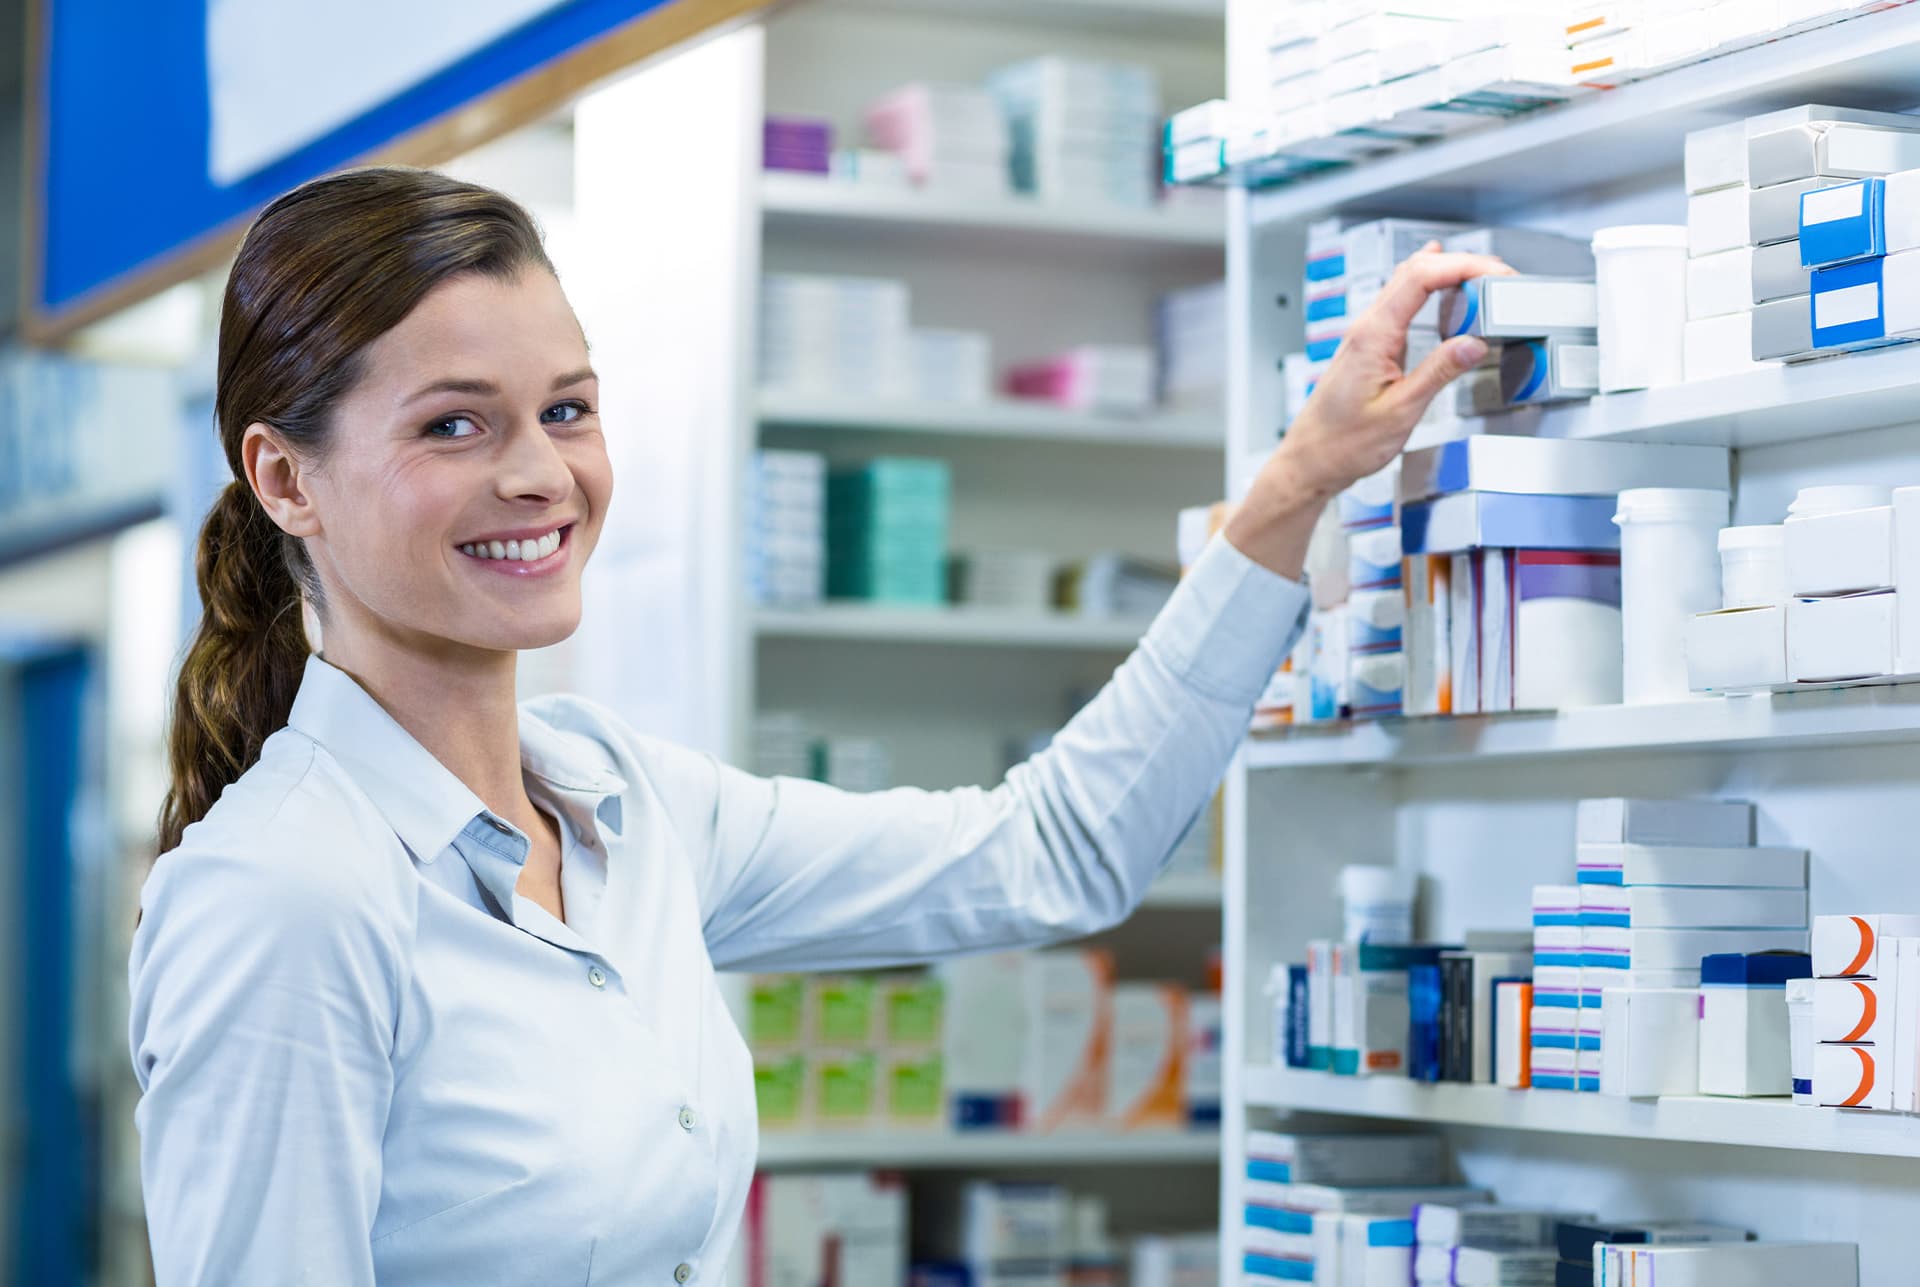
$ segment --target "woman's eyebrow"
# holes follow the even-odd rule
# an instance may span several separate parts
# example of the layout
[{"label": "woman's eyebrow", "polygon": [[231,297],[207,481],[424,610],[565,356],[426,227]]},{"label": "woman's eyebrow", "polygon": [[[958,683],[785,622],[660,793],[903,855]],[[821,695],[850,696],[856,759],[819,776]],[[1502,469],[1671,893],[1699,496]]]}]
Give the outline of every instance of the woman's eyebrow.
[{"label": "woman's eyebrow", "polygon": [[[403,405],[418,401],[433,394],[454,393],[475,396],[498,396],[502,390],[496,383],[482,379],[454,377],[436,381],[421,388],[409,396]],[[597,378],[593,368],[584,367],[558,376],[551,385],[554,391]]]}]

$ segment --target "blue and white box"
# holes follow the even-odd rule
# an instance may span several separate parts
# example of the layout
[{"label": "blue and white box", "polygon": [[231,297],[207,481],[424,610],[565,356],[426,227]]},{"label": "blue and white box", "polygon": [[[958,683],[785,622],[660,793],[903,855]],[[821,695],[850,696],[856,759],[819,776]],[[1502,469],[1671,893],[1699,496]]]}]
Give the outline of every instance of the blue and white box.
[{"label": "blue and white box", "polygon": [[1355,533],[1349,539],[1349,582],[1353,591],[1399,589],[1402,584],[1402,563],[1401,534],[1398,526],[1388,526]]},{"label": "blue and white box", "polygon": [[1789,1095],[1792,1091],[1789,1019],[1785,991],[1788,980],[1811,978],[1811,956],[1799,953],[1764,953],[1760,954],[1716,954],[1703,958],[1701,970],[1699,1093],[1741,1097]]},{"label": "blue and white box", "polygon": [[1550,439],[1502,435],[1477,435],[1410,452],[1402,456],[1397,495],[1402,504],[1455,493],[1478,492],[1548,495],[1615,496],[1620,490],[1652,486],[1721,489],[1730,488],[1730,454],[1725,448],[1659,444]]},{"label": "blue and white box", "polygon": [[1577,885],[1537,885],[1533,887],[1531,900],[1532,922],[1535,927],[1578,927],[1580,923],[1581,891]]},{"label": "blue and white box", "polygon": [[1804,929],[1807,924],[1807,895],[1803,888],[1729,888],[1582,884],[1582,926],[1651,929]]},{"label": "blue and white box", "polygon": [[1807,850],[1784,847],[1725,847],[1582,843],[1576,848],[1577,879],[1581,885],[1620,886],[1683,886],[1805,889],[1807,884]]},{"label": "blue and white box", "polygon": [[1493,492],[1465,492],[1407,504],[1402,509],[1401,519],[1403,554],[1455,553],[1478,549],[1577,550],[1584,551],[1619,550],[1620,531],[1613,521],[1618,499],[1610,496],[1521,495]]},{"label": "blue and white box", "polygon": [[1567,336],[1510,341],[1503,346],[1500,358],[1500,383],[1504,402],[1514,405],[1545,403],[1591,397],[1599,391],[1598,345]]},{"label": "blue and white box", "polygon": [[1870,347],[1911,337],[1920,330],[1920,250],[1817,269],[1812,274],[1811,342],[1815,350]]},{"label": "blue and white box", "polygon": [[1644,971],[1698,970],[1700,960],[1710,954],[1735,952],[1806,951],[1809,937],[1805,929],[1663,929],[1598,926],[1583,930],[1582,964],[1584,968]]},{"label": "blue and white box", "polygon": [[1833,265],[1886,254],[1884,215],[1885,183],[1881,178],[1868,178],[1805,193],[1801,197],[1799,244],[1802,265],[1810,267]]}]

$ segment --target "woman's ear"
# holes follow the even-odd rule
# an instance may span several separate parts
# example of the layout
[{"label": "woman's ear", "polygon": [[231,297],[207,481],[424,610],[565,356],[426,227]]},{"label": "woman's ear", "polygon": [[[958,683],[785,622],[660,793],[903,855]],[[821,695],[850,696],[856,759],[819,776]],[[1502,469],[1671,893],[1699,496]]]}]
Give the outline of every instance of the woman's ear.
[{"label": "woman's ear", "polygon": [[274,428],[263,422],[254,422],[245,432],[241,446],[241,456],[249,484],[267,513],[282,530],[295,537],[305,538],[320,534],[321,525],[310,496],[304,487],[300,463]]}]

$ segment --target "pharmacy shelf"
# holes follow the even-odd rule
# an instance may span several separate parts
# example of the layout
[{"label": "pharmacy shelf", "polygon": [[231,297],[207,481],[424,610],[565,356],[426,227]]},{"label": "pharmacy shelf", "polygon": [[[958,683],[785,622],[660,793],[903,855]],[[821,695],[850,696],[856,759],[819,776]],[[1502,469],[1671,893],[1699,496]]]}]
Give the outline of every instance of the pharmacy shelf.
[{"label": "pharmacy shelf", "polygon": [[1041,1168],[1060,1166],[1218,1165],[1220,1144],[1218,1132],[1082,1132],[1035,1134],[1004,1132],[959,1133],[898,1128],[880,1132],[865,1131],[786,1133],[768,1129],[761,1134],[759,1168],[790,1170],[817,1167],[848,1166],[937,1170]]},{"label": "pharmacy shelf", "polygon": [[1249,214],[1256,226],[1291,223],[1343,209],[1374,214],[1487,219],[1520,205],[1570,198],[1623,182],[1679,175],[1684,133],[1755,112],[1810,102],[1899,109],[1920,103],[1920,9],[1909,6],[1861,16],[1684,67],[1484,129],[1254,195]]},{"label": "pharmacy shelf", "polygon": [[1695,443],[1743,448],[1814,439],[1913,422],[1920,413],[1920,345],[1901,345],[1695,382],[1544,407],[1522,408],[1484,418],[1483,432],[1574,439],[1608,439]]},{"label": "pharmacy shelf", "polygon": [[1219,876],[1199,875],[1162,877],[1150,887],[1143,901],[1143,906],[1172,909],[1218,909],[1222,906],[1223,886]]},{"label": "pharmacy shelf", "polygon": [[961,252],[1004,252],[1019,248],[1048,253],[1214,256],[1224,253],[1226,206],[1182,205],[1138,209],[1125,206],[1051,203],[1023,196],[944,196],[927,190],[835,180],[818,176],[770,172],[762,177],[760,189],[764,231],[774,235],[791,232],[842,239],[861,248],[917,246]]},{"label": "pharmacy shelf", "polygon": [[1219,417],[1160,413],[1137,417],[1078,412],[1034,401],[999,399],[976,404],[878,400],[771,391],[760,394],[757,415],[762,427],[880,431],[941,436],[1022,439],[1078,444],[1164,447],[1220,452],[1223,438]]},{"label": "pharmacy shelf", "polygon": [[1920,1157],[1920,1117],[1889,1113],[1851,1112],[1793,1104],[1785,1099],[1746,1099],[1688,1096],[1641,1100],[1553,1091],[1515,1091],[1487,1085],[1428,1084],[1401,1077],[1354,1078],[1271,1066],[1248,1069],[1245,1085],[1248,1104],[1267,1108],[1553,1133],[1902,1157]]},{"label": "pharmacy shelf", "polygon": [[1441,717],[1298,726],[1278,734],[1251,739],[1245,751],[1247,767],[1258,770],[1327,767],[1401,767],[1462,765],[1503,758],[1586,755],[1633,752],[1795,749],[1876,743],[1920,742],[1920,684],[1871,686],[1637,706],[1600,707],[1552,713]]},{"label": "pharmacy shelf", "polygon": [[830,603],[807,609],[761,609],[754,616],[755,631],[763,639],[821,639],[874,642],[1121,651],[1131,649],[1146,631],[1148,621],[1132,619],[1085,618],[1064,613],[1047,614],[966,608],[872,606],[856,603]]}]

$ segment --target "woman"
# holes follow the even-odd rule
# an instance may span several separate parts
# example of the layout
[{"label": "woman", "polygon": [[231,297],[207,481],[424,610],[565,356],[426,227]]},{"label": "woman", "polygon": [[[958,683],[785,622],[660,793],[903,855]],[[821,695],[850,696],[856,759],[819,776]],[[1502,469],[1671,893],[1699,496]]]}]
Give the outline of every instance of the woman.
[{"label": "woman", "polygon": [[[591,702],[567,696],[515,704],[515,653],[567,638],[581,616],[580,578],[606,517],[612,486],[587,346],[527,215],[502,195],[427,172],[374,168],[316,181],[273,202],[250,230],[228,282],[219,340],[217,424],[235,478],[207,517],[197,559],[205,616],[182,667],[171,738],[173,782],[129,967],[143,1175],[159,1284],[553,1284],[718,1281],[741,1214],[756,1152],[751,1060],[716,987],[715,970],[871,967],[1082,935],[1124,918],[1207,797],[1242,734],[1253,700],[1298,633],[1308,597],[1297,581],[1310,530],[1329,497],[1394,456],[1430,397],[1485,354],[1480,340],[1455,340],[1407,376],[1397,366],[1409,322],[1430,291],[1499,267],[1486,258],[1422,253],[1355,327],[1320,390],[1132,658],[1056,742],[994,789],[847,795],[815,783],[761,779],[637,733]],[[309,656],[303,610],[319,621],[324,653]]]}]

